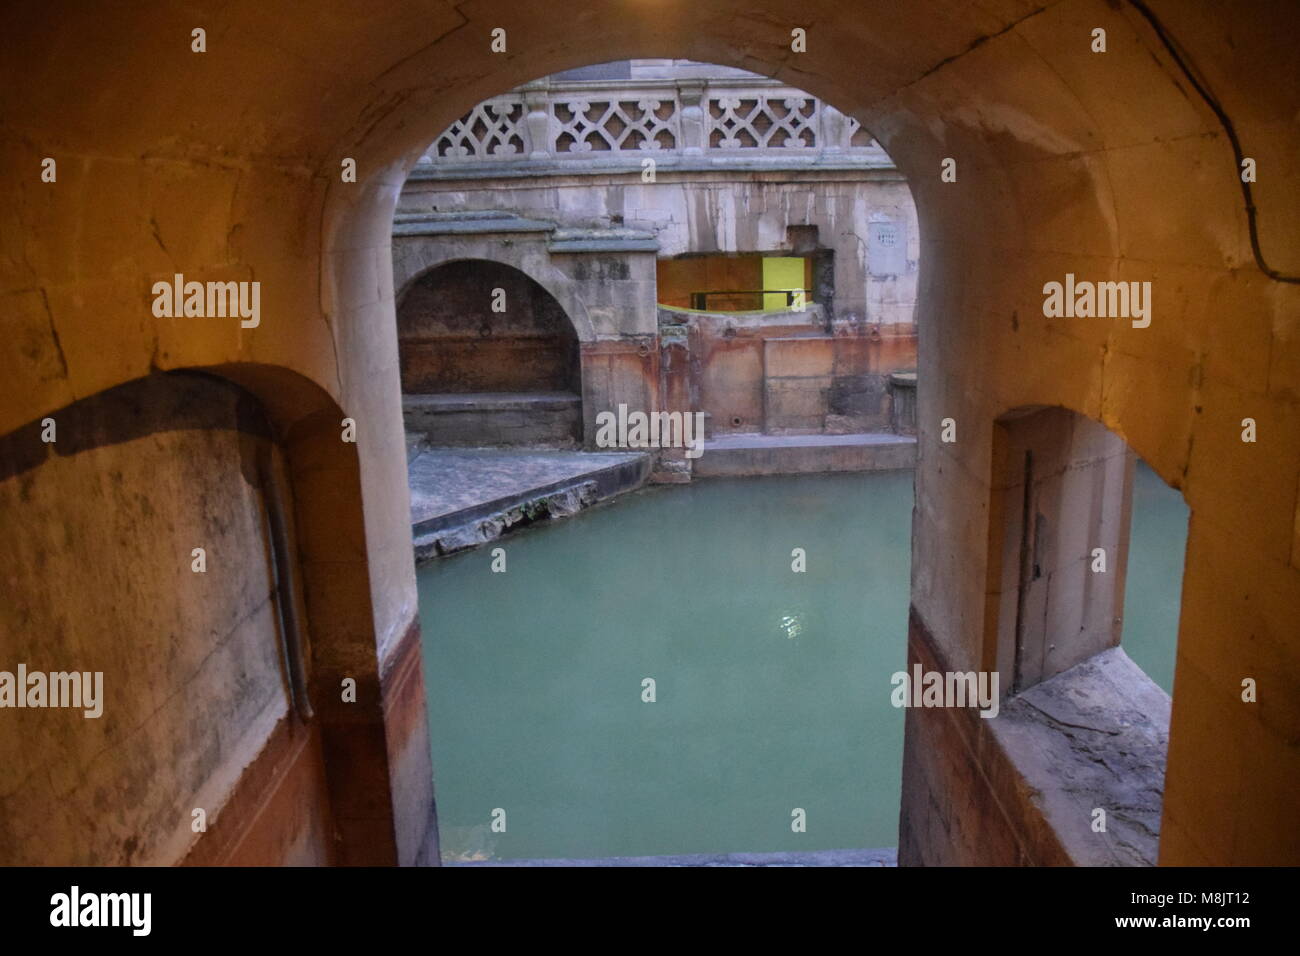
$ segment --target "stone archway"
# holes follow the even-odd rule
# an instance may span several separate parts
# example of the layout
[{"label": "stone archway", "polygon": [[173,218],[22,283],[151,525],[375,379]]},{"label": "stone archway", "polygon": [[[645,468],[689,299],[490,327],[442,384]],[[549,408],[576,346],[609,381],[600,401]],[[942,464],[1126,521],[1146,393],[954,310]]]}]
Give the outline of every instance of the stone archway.
[{"label": "stone archway", "polygon": [[[206,863],[394,863],[400,854],[390,832],[422,844],[432,817],[432,805],[395,807],[388,796],[408,761],[417,777],[430,773],[422,697],[404,711],[401,702],[421,684],[418,631],[407,633],[382,675],[370,628],[365,549],[359,510],[344,503],[356,493],[357,456],[338,451],[342,412],[316,385],[280,369],[243,365],[159,373],[118,385],[59,409],[1,440],[0,509],[14,527],[24,513],[41,519],[45,535],[28,534],[5,574],[16,601],[1,629],[8,653],[102,676],[95,717],[82,732],[44,739],[53,729],[42,719],[29,732],[58,774],[45,784],[33,777],[7,794],[6,819],[28,832],[5,841],[6,862],[75,865]],[[91,807],[113,824],[86,829],[66,815],[92,817]],[[61,583],[71,567],[87,578],[85,587]],[[359,689],[353,706],[345,699],[345,680]],[[398,814],[411,821],[406,834],[399,829]]]},{"label": "stone archway", "polygon": [[559,302],[540,284],[512,265],[484,259],[453,259],[424,271],[407,283],[396,308],[405,423],[408,435],[418,435],[430,445],[572,445],[581,443],[583,431],[581,357],[575,327]]},{"label": "stone archway", "polygon": [[[420,241],[416,238],[396,242],[394,248],[394,275],[395,303],[401,303],[419,280],[433,271],[455,263],[474,261],[500,264],[511,268],[544,290],[562,309],[579,342],[593,342],[597,335],[584,300],[582,284],[553,266],[544,242],[529,242],[516,236],[507,244],[498,236],[494,239],[459,240],[454,243]],[[540,235],[544,241],[548,233],[544,232]]]},{"label": "stone archway", "polygon": [[[1290,799],[1300,780],[1288,705],[1244,708],[1237,692],[1243,673],[1284,688],[1300,683],[1293,623],[1300,600],[1300,542],[1294,534],[1300,434],[1297,207],[1298,91],[1275,78],[1294,74],[1294,16],[1288,2],[1156,3],[1063,0],[1043,6],[1016,3],[771,1],[571,3],[560,18],[543,6],[497,2],[442,8],[400,0],[382,8],[348,1],[306,24],[295,12],[230,7],[202,16],[211,41],[204,55],[189,50],[192,11],[5,10],[2,32],[27,40],[3,65],[3,111],[19,134],[3,143],[6,255],[1,262],[14,361],[1,387],[0,434],[151,370],[250,363],[291,371],[314,383],[358,424],[355,482],[317,505],[345,510],[365,559],[366,631],[382,674],[392,672],[415,614],[404,474],[390,235],[395,198],[405,173],[434,134],[479,100],[536,76],[594,61],[664,54],[735,65],[782,78],[843,107],[876,135],[914,187],[924,248],[920,298],[920,437],[912,601],[915,620],[955,667],[977,662],[986,572],[989,429],[1002,408],[1064,404],[1122,434],[1162,476],[1178,481],[1196,514],[1191,532],[1161,848],[1163,863],[1278,863],[1300,858]],[[218,319],[152,319],[147,309],[149,283],[177,272],[261,282],[263,322],[250,331]],[[1067,276],[1153,282],[1153,322],[1145,329],[1121,319],[1048,319],[1041,314],[1043,284]],[[414,770],[390,776],[397,824],[356,806],[410,862],[432,786]],[[1268,172],[1244,200],[1235,140]],[[1189,95],[1188,63],[1217,99]],[[356,746],[377,757],[386,745],[359,732]],[[58,184],[39,179],[44,158],[58,160]],[[491,53],[490,32],[507,32],[509,53]],[[313,450],[326,471],[338,449],[323,442]],[[794,27],[807,29],[808,53],[792,52]],[[1257,423],[1259,443],[1241,442],[1243,419]],[[1093,30],[1107,31],[1108,52],[1090,51]],[[939,423],[951,419],[957,440],[941,441]],[[947,159],[956,161],[956,181],[940,179]],[[934,834],[957,812],[940,806]],[[354,160],[357,182],[339,175]]]}]

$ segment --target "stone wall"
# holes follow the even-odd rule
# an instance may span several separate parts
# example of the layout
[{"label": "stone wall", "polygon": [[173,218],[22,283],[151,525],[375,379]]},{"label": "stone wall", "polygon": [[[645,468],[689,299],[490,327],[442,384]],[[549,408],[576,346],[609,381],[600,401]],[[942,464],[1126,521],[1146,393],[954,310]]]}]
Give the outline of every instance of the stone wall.
[{"label": "stone wall", "polygon": [[559,392],[486,394],[404,394],[403,399],[404,422],[409,437],[422,439],[429,446],[526,446],[571,447],[582,441],[582,400],[579,395]]},{"label": "stone wall", "polygon": [[579,392],[577,335],[559,303],[539,285],[511,266],[483,260],[458,260],[425,272],[409,286],[397,306],[398,332],[403,394],[428,394],[482,392]]},{"label": "stone wall", "polygon": [[739,167],[733,171],[688,172],[661,170],[655,183],[643,183],[640,173],[574,173],[561,171],[528,178],[481,175],[471,181],[422,177],[418,169],[406,183],[399,199],[399,214],[410,215],[428,211],[507,210],[524,218],[551,221],[563,227],[637,230],[654,238],[660,258],[672,260],[702,253],[781,253],[792,255],[830,254],[836,318],[859,325],[913,326],[920,239],[915,210],[905,179],[896,171],[887,169],[767,171],[747,171]]},{"label": "stone wall", "polygon": [[[919,233],[907,184],[886,164],[816,168],[780,169],[783,160],[775,149],[764,171],[736,157],[706,170],[661,169],[652,184],[637,172],[602,169],[598,158],[527,162],[527,170],[501,171],[491,160],[447,166],[421,163],[406,182],[398,203],[396,266],[399,290],[419,265],[483,252],[519,262],[569,293],[569,310],[597,319],[592,338],[644,347],[646,300],[689,308],[691,291],[762,289],[761,253],[804,257],[805,284],[817,306],[801,314],[676,317],[669,322],[690,324],[691,411],[705,411],[717,432],[844,433],[889,429],[891,422],[889,373],[916,368],[914,310]],[[594,416],[633,395],[630,408],[657,408],[664,402],[650,371],[600,360],[596,379],[583,385],[587,440],[592,441]],[[657,256],[655,283],[646,290],[629,285],[648,250]],[[543,442],[550,430],[539,420],[526,430],[486,427],[481,434],[531,435]],[[752,309],[761,296],[710,302],[714,308]],[[548,258],[523,253],[545,235]],[[412,347],[403,337],[403,371],[410,369]],[[503,238],[484,249],[489,229]],[[443,428],[454,444],[461,429]],[[583,249],[570,255],[556,254],[565,246]],[[461,360],[456,353],[446,352],[448,366]]]},{"label": "stone wall", "polygon": [[[404,370],[440,370],[432,380],[409,374],[404,384],[407,428],[436,444],[530,444],[594,446],[596,415],[625,403],[633,408],[654,409],[658,398],[655,358],[655,241],[647,233],[616,229],[561,229],[553,222],[529,219],[503,211],[461,213],[401,213],[394,228],[393,271],[402,306],[414,312],[478,315],[478,319],[443,318],[436,336],[427,335],[427,320],[408,323],[399,350]],[[454,384],[462,365],[470,374],[460,384],[497,387],[474,409],[461,402],[420,397],[430,381]],[[493,288],[505,288],[507,307],[520,309],[509,336],[484,336],[457,340],[441,332],[473,323],[476,329],[499,327],[502,315],[489,312]],[[461,291],[444,307],[434,293],[417,291],[446,268],[462,269]],[[580,392],[580,403],[575,407],[554,389],[561,384],[567,394]],[[512,278],[508,288],[488,281],[492,276]],[[489,316],[475,312],[487,305]]]},{"label": "stone wall", "polygon": [[[1118,643],[1121,638],[1135,458],[1122,439],[1098,424],[1061,408],[1021,410],[1000,420],[995,430],[990,507],[988,601],[997,621],[985,635],[985,657],[993,657],[1010,690],[1026,689]],[[1105,571],[1092,571],[1098,564],[1097,548]]]},{"label": "stone wall", "polygon": [[747,433],[786,434],[838,434],[892,430],[892,393],[888,385],[892,372],[916,368],[915,337],[908,328],[864,329],[840,320],[828,326],[823,306],[814,303],[802,312],[738,313],[706,313],[660,308],[661,328],[685,330],[690,368],[690,408],[707,413],[712,434]]},{"label": "stone wall", "polygon": [[[917,205],[919,370],[912,608],[946,661],[966,670],[980,661],[986,600],[993,421],[1012,408],[1059,405],[1107,425],[1185,496],[1191,510],[1159,855],[1163,864],[1294,864],[1300,857],[1294,795],[1300,788],[1300,614],[1300,288],[1298,91],[1294,5],[1283,0],[964,2],[957,0],[675,0],[629,5],[573,0],[560,18],[545,4],[335,0],[326,17],[277,6],[228,5],[205,12],[209,53],[191,52],[189,7],[5,6],[0,33],[16,40],[0,65],[0,278],[5,326],[0,435],[8,436],[77,401],[160,370],[215,368],[254,391],[282,435],[294,487],[314,662],[323,689],[358,673],[363,701],[350,711],[319,698],[330,806],[346,859],[381,863],[417,859],[433,798],[421,680],[410,637],[416,613],[395,314],[393,215],[406,176],[432,138],[478,101],[537,77],[594,62],[669,52],[780,76],[835,104],[870,128],[906,177]],[[949,833],[1040,833],[1046,817],[1029,802],[993,816],[989,783],[955,770],[935,785],[939,801],[907,805],[936,860]],[[148,305],[151,282],[179,273],[259,280],[263,313],[256,329],[218,318],[155,318]],[[1152,282],[1152,323],[1043,316],[1043,285],[1067,276]],[[641,382],[658,382],[658,359],[631,340],[602,341],[575,318],[586,364],[629,367]],[[98,629],[107,652],[122,653],[160,627],[143,607]],[[23,511],[5,526],[11,543],[34,549],[55,532]],[[156,585],[165,573],[145,555],[127,553],[120,574]],[[47,589],[68,593],[85,580],[85,568],[60,566],[44,576]],[[95,846],[84,829],[52,825],[50,839],[79,854]],[[151,537],[154,552],[187,553],[186,522]],[[943,727],[910,745],[957,755],[962,739]],[[32,639],[24,622],[6,611],[6,648]],[[140,821],[136,845],[158,845],[165,829]],[[1259,178],[1243,196],[1242,156],[1257,160]],[[808,54],[791,52],[791,25],[808,27]],[[124,477],[123,493],[146,493],[154,475]],[[490,30],[508,30],[510,55],[491,53]],[[338,440],[344,414],[359,425],[355,446]],[[1214,103],[1196,93],[1179,61],[1194,67]],[[161,761],[174,773],[194,757],[188,748]],[[1090,51],[1092,30],[1107,30],[1108,52]],[[57,183],[40,179],[45,158],[57,160]],[[1256,422],[1258,442],[1241,441],[1243,418]],[[1241,700],[1245,677],[1258,682],[1259,700]],[[956,422],[957,442],[941,441],[943,419]],[[652,297],[640,332],[656,334]],[[339,176],[346,159],[356,160],[356,182]]]},{"label": "stone wall", "polygon": [[[4,710],[0,749],[0,863],[40,865],[173,864],[198,841],[192,811],[201,807],[208,827],[243,832],[249,820],[227,819],[225,808],[253,761],[293,722],[277,586],[264,502],[263,458],[270,453],[270,428],[250,396],[218,379],[170,376],[113,388],[55,413],[53,444],[36,439],[38,427],[11,434],[0,443],[0,525],[27,529],[0,552],[0,579],[5,582],[5,611],[0,617],[4,670],[102,672],[102,717],[87,719],[81,710]],[[277,837],[295,848],[285,859],[320,863],[331,858],[326,810],[311,802],[321,794],[318,753],[287,780],[306,779],[302,812]],[[204,549],[205,571],[194,572],[194,548]]]},{"label": "stone wall", "polygon": [[[1002,702],[998,717],[986,720],[971,708],[909,708],[905,718],[903,795],[901,804],[898,861],[901,866],[1152,866],[1158,861],[1170,709],[1170,699],[1117,647],[1111,647]],[[908,670],[945,673],[953,669],[914,613],[909,622]],[[1098,808],[1106,812],[1104,832],[1094,828]]]}]

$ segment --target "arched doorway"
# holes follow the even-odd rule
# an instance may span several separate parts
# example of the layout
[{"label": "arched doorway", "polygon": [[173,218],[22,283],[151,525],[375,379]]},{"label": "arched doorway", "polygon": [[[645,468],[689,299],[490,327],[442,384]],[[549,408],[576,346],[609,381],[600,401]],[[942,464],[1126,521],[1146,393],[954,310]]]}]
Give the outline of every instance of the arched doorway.
[{"label": "arched doorway", "polygon": [[[1296,246],[1284,242],[1295,191],[1295,89],[1273,78],[1293,74],[1294,11],[1285,3],[1156,5],[1077,0],[1031,9],[1024,4],[735,2],[575,3],[562,19],[539,6],[497,3],[446,9],[396,0],[379,12],[360,6],[304,24],[298,12],[224,7],[206,16],[208,34],[239,44],[240,70],[211,54],[196,58],[185,41],[191,23],[136,11],[14,9],[5,21],[11,35],[32,38],[4,63],[8,108],[21,134],[7,153],[6,208],[21,246],[5,265],[14,335],[3,417],[5,435],[81,397],[160,369],[255,361],[303,374],[360,423],[355,485],[319,502],[323,514],[340,502],[364,533],[348,538],[366,556],[364,636],[388,672],[414,616],[392,289],[386,260],[396,185],[432,135],[484,96],[538,75],[597,59],[670,51],[787,76],[849,108],[877,134],[916,186],[923,240],[933,249],[921,286],[921,436],[912,603],[937,643],[962,666],[977,662],[986,565],[987,428],[1006,407],[1064,404],[1114,426],[1165,476],[1179,475],[1196,514],[1187,551],[1189,610],[1180,627],[1179,685],[1198,689],[1175,706],[1162,853],[1166,863],[1292,863],[1300,852],[1291,797],[1300,780],[1288,703],[1244,707],[1238,691],[1243,674],[1295,686],[1297,399],[1294,283]],[[218,262],[266,282],[266,321],[250,333],[202,323],[153,321],[142,296],[152,273],[200,272]],[[1142,331],[1120,321],[1039,321],[1039,288],[1070,273],[1157,278],[1153,325]],[[415,762],[386,796],[412,822],[431,796]],[[1238,142],[1272,175],[1253,198],[1243,187]],[[1187,63],[1209,76],[1223,103],[1188,94]],[[59,186],[35,178],[48,152],[59,153]],[[1103,29],[1111,40],[1106,55],[1089,51],[1089,31]],[[415,858],[414,825],[401,828],[402,860]],[[945,418],[957,423],[959,442],[945,446],[937,435]],[[509,55],[491,52],[494,30],[509,34]],[[1259,425],[1259,444],[1240,439],[1244,419]],[[808,53],[791,49],[794,29],[806,31]]]}]

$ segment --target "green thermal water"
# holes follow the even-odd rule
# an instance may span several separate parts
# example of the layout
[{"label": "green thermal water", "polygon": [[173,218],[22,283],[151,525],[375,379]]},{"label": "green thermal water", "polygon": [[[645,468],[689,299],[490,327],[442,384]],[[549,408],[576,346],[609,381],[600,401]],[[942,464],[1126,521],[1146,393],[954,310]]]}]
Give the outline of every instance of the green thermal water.
[{"label": "green thermal water", "polygon": [[[437,562],[419,571],[419,586],[437,802],[444,859],[520,859],[888,847],[897,844],[904,711],[890,705],[890,675],[905,668],[912,498],[911,471],[718,480],[644,490],[565,521],[534,527],[489,547]],[[1136,542],[1129,576],[1142,569],[1153,588],[1167,562],[1139,562]],[[1144,601],[1145,628],[1158,631],[1163,604]],[[506,573],[493,573],[493,546],[506,549]],[[792,832],[793,809],[806,810],[807,832]],[[1178,544],[1172,605],[1175,623],[1182,545]],[[806,552],[806,573],[791,571],[795,547]],[[655,680],[655,702],[642,701],[644,678]],[[492,832],[495,809],[505,810],[506,832]],[[1126,644],[1137,614],[1131,586]],[[1160,668],[1133,655],[1159,679]]]},{"label": "green thermal water", "polygon": [[1125,584],[1124,617],[1121,644],[1127,654],[1167,693],[1172,694],[1174,665],[1189,514],[1189,510],[1180,493],[1166,485],[1145,463],[1138,461],[1135,476],[1129,550]]}]

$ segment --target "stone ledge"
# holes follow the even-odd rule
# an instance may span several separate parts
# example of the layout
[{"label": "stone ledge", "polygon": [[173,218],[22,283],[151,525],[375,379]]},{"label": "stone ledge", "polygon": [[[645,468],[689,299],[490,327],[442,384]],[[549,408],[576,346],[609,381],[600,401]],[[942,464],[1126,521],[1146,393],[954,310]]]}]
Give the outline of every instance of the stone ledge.
[{"label": "stone ledge", "polygon": [[470,549],[497,539],[514,528],[549,518],[568,517],[595,504],[601,498],[596,481],[582,481],[546,494],[529,497],[510,507],[477,516],[461,524],[446,526],[418,534],[413,538],[415,559],[417,566],[435,557]]},{"label": "stone ledge", "polygon": [[[1156,864],[1170,699],[1116,646],[1016,695],[1003,698],[998,716],[984,719],[974,708],[909,707],[906,716],[900,832],[901,865],[1138,866]],[[919,665],[925,671],[975,670],[950,663],[913,606],[909,614],[908,668]],[[1092,833],[1092,810],[1098,806],[1107,810],[1107,833]],[[945,804],[935,799],[946,792],[958,797]]]},{"label": "stone ledge", "polygon": [[[492,541],[513,528],[540,520],[571,515],[596,503],[641,486],[650,475],[652,456],[639,452],[613,453],[567,452],[544,453],[441,449],[422,453],[417,447],[407,467],[412,489],[412,526],[417,563]],[[447,476],[453,471],[467,479],[458,486],[448,487]]]},{"label": "stone ledge", "polygon": [[394,221],[391,234],[394,238],[427,236],[511,233],[548,233],[555,230],[557,224],[551,221],[528,219],[511,214],[487,213],[430,213],[400,214]]},{"label": "stone ledge", "polygon": [[407,393],[402,395],[403,410],[417,410],[433,414],[473,411],[535,410],[557,410],[568,409],[581,404],[581,396],[574,393],[560,392],[544,392],[526,393],[503,392],[499,393],[431,393],[427,394]]},{"label": "stone ledge", "polygon": [[[412,182],[451,182],[464,180],[560,177],[622,173],[641,176],[643,156],[613,159],[545,160],[495,160],[454,165],[416,164],[408,178]],[[887,157],[850,158],[838,153],[820,157],[775,156],[770,158],[728,156],[703,158],[662,156],[656,158],[656,174],[673,173],[762,173],[815,172],[873,174],[888,173],[902,178],[892,160]]]},{"label": "stone ledge", "polygon": [[[1118,646],[1098,653],[1005,701],[1000,718],[990,721],[991,730],[1026,783],[1036,795],[1033,799],[1076,865],[1157,865],[1171,700]],[[1106,810],[1106,833],[1096,833],[1091,830],[1093,808]]]},{"label": "stone ledge", "polygon": [[915,437],[888,433],[841,435],[812,434],[800,435],[770,435],[748,434],[720,435],[706,442],[702,456],[693,462],[694,477],[754,476],[758,475],[906,469],[916,467],[916,441]]}]

